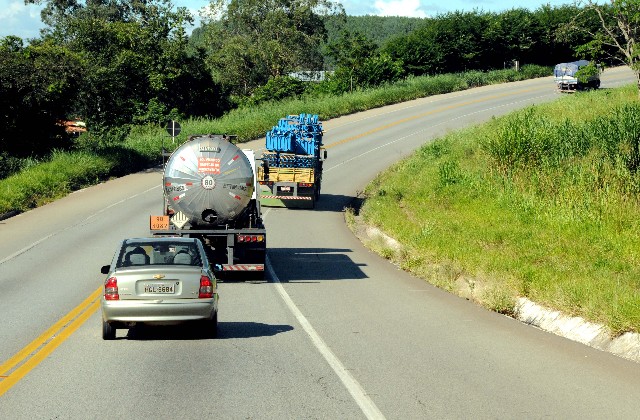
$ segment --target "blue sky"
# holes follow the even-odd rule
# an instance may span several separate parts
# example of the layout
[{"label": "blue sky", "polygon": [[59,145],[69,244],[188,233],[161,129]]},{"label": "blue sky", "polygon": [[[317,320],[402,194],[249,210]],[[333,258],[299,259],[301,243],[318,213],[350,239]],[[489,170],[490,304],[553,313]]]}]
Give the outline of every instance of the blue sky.
[{"label": "blue sky", "polygon": [[[394,16],[426,17],[454,11],[471,11],[475,9],[490,12],[498,12],[515,8],[522,7],[534,10],[544,4],[555,6],[572,3],[572,0],[524,0],[513,2],[506,0],[449,0],[444,2],[433,0],[343,0],[341,2],[348,15],[367,15]],[[25,6],[24,0],[0,0],[0,36],[15,35],[25,39],[37,37],[43,25],[40,19],[40,11],[43,7],[33,5]],[[173,0],[175,5],[189,8],[196,16],[199,9],[210,3],[204,0]]]}]

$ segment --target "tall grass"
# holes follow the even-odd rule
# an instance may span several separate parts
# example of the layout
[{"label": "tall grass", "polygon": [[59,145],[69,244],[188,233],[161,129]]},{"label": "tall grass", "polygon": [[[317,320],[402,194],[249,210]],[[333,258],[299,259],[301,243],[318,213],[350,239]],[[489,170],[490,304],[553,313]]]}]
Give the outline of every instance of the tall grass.
[{"label": "tall grass", "polygon": [[[640,139],[640,110],[635,89],[602,91],[568,97],[558,102],[534,107],[497,119],[486,125],[450,135],[422,148],[413,156],[380,175],[366,190],[367,199],[361,213],[367,222],[378,226],[406,246],[403,254],[392,256],[404,267],[449,290],[460,290],[460,284],[474,284],[474,299],[503,312],[512,311],[516,297],[523,296],[562,311],[608,325],[615,334],[627,331],[640,332],[640,175],[638,169],[638,147]],[[505,297],[509,298],[511,305],[505,305]]]},{"label": "tall grass", "polygon": [[38,206],[65,195],[84,186],[93,184],[104,178],[110,173],[112,166],[107,159],[85,152],[75,152],[71,153],[54,151],[51,160],[31,167],[26,170],[11,176],[0,181],[0,194],[2,198],[0,202],[0,214],[12,210],[25,210]]},{"label": "tall grass", "polygon": [[590,153],[596,153],[604,159],[608,159],[612,164],[623,163],[628,170],[634,172],[640,164],[638,150],[640,142],[640,103],[628,103],[613,108],[606,114],[597,116],[587,122],[567,118],[561,121],[555,121],[531,108],[515,114],[510,118],[504,119],[496,128],[496,135],[492,135],[482,145],[499,168],[505,171],[536,168],[540,166],[553,166],[568,162],[572,159],[583,157]]}]

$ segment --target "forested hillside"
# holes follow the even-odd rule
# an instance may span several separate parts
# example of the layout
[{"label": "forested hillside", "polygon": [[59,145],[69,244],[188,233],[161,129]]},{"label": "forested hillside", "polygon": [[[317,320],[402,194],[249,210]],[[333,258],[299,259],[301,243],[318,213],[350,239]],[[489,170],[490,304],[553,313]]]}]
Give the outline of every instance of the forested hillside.
[{"label": "forested hillside", "polygon": [[383,46],[386,42],[398,36],[408,35],[420,26],[426,20],[422,18],[395,16],[378,16],[366,15],[364,16],[346,16],[346,20],[334,19],[328,18],[326,23],[328,43],[330,44],[336,41],[344,30],[352,33],[359,32],[374,43],[379,47]]}]

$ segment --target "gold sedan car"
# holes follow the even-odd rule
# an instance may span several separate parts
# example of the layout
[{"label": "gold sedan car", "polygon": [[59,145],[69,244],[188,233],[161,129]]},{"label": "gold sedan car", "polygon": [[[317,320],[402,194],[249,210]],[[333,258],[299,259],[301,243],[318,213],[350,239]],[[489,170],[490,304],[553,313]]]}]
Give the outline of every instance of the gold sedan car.
[{"label": "gold sedan car", "polygon": [[139,323],[167,325],[189,321],[200,321],[208,336],[215,337],[217,333],[218,300],[217,281],[211,268],[201,241],[194,238],[168,237],[125,239],[115,254],[111,264],[102,267],[101,272],[107,275],[104,285],[104,291],[101,301],[103,325],[103,339],[108,340],[116,339],[116,329],[127,329]]}]

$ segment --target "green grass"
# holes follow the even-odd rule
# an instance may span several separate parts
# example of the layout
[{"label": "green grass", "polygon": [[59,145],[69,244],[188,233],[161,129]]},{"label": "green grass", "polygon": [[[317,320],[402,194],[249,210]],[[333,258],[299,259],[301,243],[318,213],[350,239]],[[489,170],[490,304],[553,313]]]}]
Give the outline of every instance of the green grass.
[{"label": "green grass", "polygon": [[533,107],[493,121],[485,125],[454,133],[425,147],[379,176],[366,190],[366,201],[360,213],[366,222],[377,226],[404,245],[403,253],[388,255],[404,268],[428,279],[439,286],[452,291],[460,290],[459,283],[474,284],[474,299],[495,310],[507,313],[513,310],[516,298],[523,296],[550,307],[606,325],[616,334],[628,331],[640,332],[640,182],[638,151],[640,140],[640,105],[637,101],[637,91],[631,87],[612,91],[601,91],[569,96],[551,104]]},{"label": "green grass", "polygon": [[50,161],[33,166],[26,170],[0,181],[0,194],[3,198],[0,202],[0,213],[6,212],[10,210],[18,210],[23,211],[43,204],[64,196],[73,191],[88,185],[92,185],[104,178],[110,173],[112,166],[107,159],[84,152],[65,153],[61,152],[54,152]]}]

